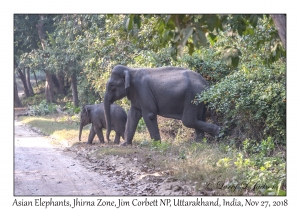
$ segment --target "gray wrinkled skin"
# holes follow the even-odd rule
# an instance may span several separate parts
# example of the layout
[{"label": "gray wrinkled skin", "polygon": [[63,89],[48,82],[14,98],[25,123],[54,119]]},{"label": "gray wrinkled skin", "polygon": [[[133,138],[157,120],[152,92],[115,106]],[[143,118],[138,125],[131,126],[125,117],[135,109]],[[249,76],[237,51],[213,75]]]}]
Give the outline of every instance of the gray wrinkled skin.
[{"label": "gray wrinkled skin", "polygon": [[131,68],[117,64],[113,69],[110,77],[106,85],[106,91],[104,101],[108,136],[111,129],[109,126],[112,119],[106,114],[110,112],[110,105],[115,101],[127,96],[131,103],[131,106],[128,115],[125,132],[125,145],[132,144],[132,140],[139,120],[142,116],[152,139],[161,141],[160,135],[157,122],[157,115],[169,118],[178,119],[187,127],[196,129],[197,139],[202,138],[205,132],[215,136],[220,130],[219,126],[205,122],[206,116],[206,108],[203,102],[197,105],[191,103],[197,94],[208,88],[208,84],[201,75],[193,71],[187,69],[176,67],[148,68]]},{"label": "gray wrinkled skin", "polygon": [[[81,135],[83,127],[88,124],[92,123],[87,143],[92,144],[94,138],[97,133],[97,135],[101,143],[104,143],[104,138],[103,134],[102,129],[107,127],[104,112],[104,105],[105,104],[101,103],[100,104],[92,105],[84,105],[80,114],[80,122],[79,141],[81,141]],[[110,124],[111,129],[115,131],[116,133],[114,143],[119,144],[120,142],[120,137],[121,135],[124,140],[125,125],[127,120],[127,115],[124,109],[118,105],[112,103],[110,111],[111,125]],[[108,134],[107,141],[109,141],[109,136]]]}]

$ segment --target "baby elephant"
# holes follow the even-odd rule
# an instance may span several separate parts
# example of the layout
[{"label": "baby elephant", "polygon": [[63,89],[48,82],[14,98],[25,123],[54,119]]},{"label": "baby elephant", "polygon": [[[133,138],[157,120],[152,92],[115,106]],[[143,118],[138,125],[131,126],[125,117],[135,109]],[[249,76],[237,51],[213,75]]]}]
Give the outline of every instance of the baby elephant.
[{"label": "baby elephant", "polygon": [[[88,144],[92,144],[92,142],[96,134],[97,134],[98,137],[101,143],[104,143],[104,137],[102,132],[102,128],[106,128],[106,124],[104,110],[104,105],[105,104],[101,103],[100,104],[92,105],[87,105],[83,106],[80,116],[80,124],[79,141],[81,141],[81,136],[83,127],[88,124],[92,123],[88,139]],[[112,130],[114,130],[116,134],[115,138],[114,143],[119,144],[121,135],[124,140],[124,138],[125,127],[127,119],[127,115],[124,109],[118,105],[114,104],[112,104],[110,112],[111,114],[111,124]]]}]

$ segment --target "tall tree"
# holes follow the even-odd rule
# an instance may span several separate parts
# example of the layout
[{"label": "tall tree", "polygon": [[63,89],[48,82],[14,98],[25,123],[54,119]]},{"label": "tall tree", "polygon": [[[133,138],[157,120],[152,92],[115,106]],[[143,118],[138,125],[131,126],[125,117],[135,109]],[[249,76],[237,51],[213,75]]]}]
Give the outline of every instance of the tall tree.
[{"label": "tall tree", "polygon": [[[47,20],[47,19],[46,15],[40,15],[40,18],[37,24],[36,25],[40,41],[42,49],[45,51],[46,45],[46,33],[45,24]],[[54,95],[53,88],[52,75],[50,71],[45,70],[46,75],[45,92],[46,101],[51,103],[54,102]],[[46,52],[44,55],[44,59],[45,58],[49,56]]]},{"label": "tall tree", "polygon": [[278,31],[279,36],[284,46],[285,49],[286,47],[286,15],[284,14],[281,14],[277,15],[271,15],[271,16]]}]

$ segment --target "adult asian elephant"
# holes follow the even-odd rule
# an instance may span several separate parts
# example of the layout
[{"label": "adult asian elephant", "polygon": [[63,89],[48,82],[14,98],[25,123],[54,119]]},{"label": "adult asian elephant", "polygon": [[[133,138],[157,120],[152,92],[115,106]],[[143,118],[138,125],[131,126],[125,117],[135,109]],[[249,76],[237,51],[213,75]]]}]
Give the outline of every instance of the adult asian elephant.
[{"label": "adult asian elephant", "polygon": [[217,125],[211,124],[205,122],[206,114],[206,108],[203,102],[197,105],[190,102],[195,98],[196,94],[201,92],[208,87],[208,84],[201,75],[193,71],[187,69],[176,67],[146,68],[131,68],[117,64],[113,69],[110,77],[106,85],[106,91],[104,101],[106,122],[107,126],[107,138],[109,137],[111,120],[110,114],[110,106],[113,102],[126,96],[131,101],[131,106],[128,115],[125,131],[125,141],[123,145],[132,144],[132,140],[139,120],[142,116],[152,139],[157,140],[161,140],[157,122],[157,115],[169,118],[178,119],[187,127],[196,129],[197,138],[201,138],[205,132],[216,136],[221,128]]},{"label": "adult asian elephant", "polygon": [[[100,104],[92,105],[84,105],[80,114],[80,122],[79,141],[81,141],[81,136],[83,127],[88,124],[92,123],[87,143],[92,144],[92,142],[96,134],[97,134],[98,137],[101,143],[104,143],[104,138],[103,134],[102,129],[107,127],[106,124],[104,113],[104,105],[105,104],[101,103]],[[120,137],[121,135],[124,140],[125,125],[127,120],[127,115],[124,109],[116,104],[112,104],[111,107],[109,114],[110,112],[110,117],[111,121],[110,125],[110,129],[112,129],[116,132],[114,143],[119,144],[120,142]],[[109,141],[109,138],[106,139]]]}]

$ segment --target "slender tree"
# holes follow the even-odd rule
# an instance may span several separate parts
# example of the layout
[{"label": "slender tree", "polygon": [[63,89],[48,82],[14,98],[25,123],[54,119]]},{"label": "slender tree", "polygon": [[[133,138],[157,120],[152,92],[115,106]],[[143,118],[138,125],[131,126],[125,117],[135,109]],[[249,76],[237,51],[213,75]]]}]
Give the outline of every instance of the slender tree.
[{"label": "slender tree", "polygon": [[26,81],[29,93],[30,96],[33,96],[34,94],[34,92],[31,84],[30,77],[30,68],[29,67],[25,67],[26,77]]},{"label": "slender tree", "polygon": [[18,89],[16,81],[16,76],[14,76],[14,107],[22,107],[22,104],[20,99],[18,95]]},{"label": "slender tree", "polygon": [[18,75],[22,82],[24,87],[24,92],[27,97],[30,97],[31,96],[28,88],[25,74],[25,67],[23,67],[22,71],[21,68],[17,68],[17,71]]},{"label": "slender tree", "polygon": [[[52,75],[49,71],[45,70],[46,75],[45,92],[46,101],[51,103],[54,102],[54,95],[53,88]],[[36,25],[38,32],[39,37],[41,45],[43,50],[45,50],[46,46],[46,36],[45,23],[46,19],[45,15],[40,15],[40,18],[37,24]],[[46,57],[49,55],[45,54],[44,57]]]}]

